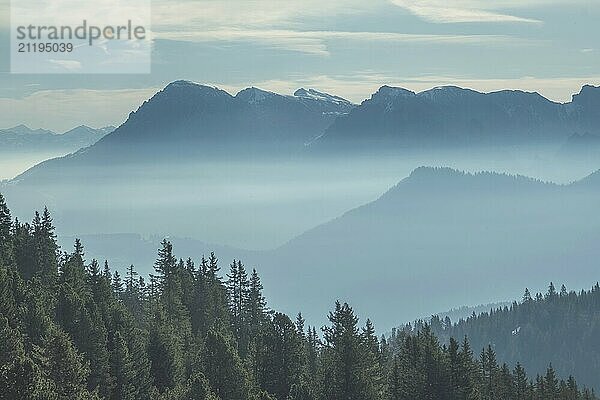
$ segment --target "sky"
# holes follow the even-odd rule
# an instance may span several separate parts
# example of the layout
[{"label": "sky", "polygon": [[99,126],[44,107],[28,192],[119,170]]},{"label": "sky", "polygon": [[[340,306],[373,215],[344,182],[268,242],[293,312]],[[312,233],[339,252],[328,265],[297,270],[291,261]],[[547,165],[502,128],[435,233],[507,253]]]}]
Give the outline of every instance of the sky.
[{"label": "sky", "polygon": [[97,127],[119,124],[147,98],[173,80],[184,79],[218,86],[234,94],[243,87],[254,86],[288,95],[300,87],[310,87],[342,96],[358,103],[367,98],[383,84],[403,87],[417,91],[450,84],[485,91],[516,89],[539,92],[552,100],[565,102],[585,84],[600,84],[600,53],[599,38],[600,0],[262,0],[153,0],[152,5],[152,72],[148,74],[106,75],[63,74],[57,75],[11,74],[9,32],[10,0],[0,0],[0,129],[23,123],[33,128],[46,128],[61,132],[81,124]]}]

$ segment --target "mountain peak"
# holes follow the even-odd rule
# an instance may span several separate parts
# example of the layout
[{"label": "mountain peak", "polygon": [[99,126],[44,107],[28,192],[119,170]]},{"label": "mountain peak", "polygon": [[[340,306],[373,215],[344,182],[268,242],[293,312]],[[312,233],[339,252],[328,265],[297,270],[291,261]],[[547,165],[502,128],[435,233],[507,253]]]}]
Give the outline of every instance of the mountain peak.
[{"label": "mountain peak", "polygon": [[19,124],[19,125],[9,128],[5,129],[1,129],[0,132],[16,134],[23,135],[34,134],[55,134],[52,131],[40,128],[36,129],[33,129],[24,124]]},{"label": "mountain peak", "polygon": [[588,84],[581,87],[580,92],[572,96],[572,102],[582,101],[587,101],[593,98],[600,97],[600,86],[595,86]]},{"label": "mountain peak", "polygon": [[371,98],[378,97],[392,98],[403,97],[412,97],[416,95],[416,93],[407,89],[385,85],[380,87],[378,91]]},{"label": "mountain peak", "polygon": [[[193,81],[187,80],[177,80],[172,82],[171,82],[164,88],[183,87],[211,87],[211,86],[204,85]],[[212,88],[216,89],[217,88],[213,87]]]},{"label": "mountain peak", "polygon": [[320,101],[325,101],[337,104],[344,105],[352,105],[351,102],[341,97],[322,92],[316,90],[311,88],[307,89],[303,88],[299,88],[294,92],[293,96],[295,97],[315,100]]},{"label": "mountain peak", "polygon": [[226,91],[222,90],[215,86],[202,84],[187,80],[177,80],[168,84],[160,93],[170,93],[172,92],[178,95],[194,93],[218,96],[221,95],[226,94],[230,96]]},{"label": "mountain peak", "polygon": [[24,124],[20,124],[16,126],[8,129],[8,130],[17,131],[34,131],[26,125]]},{"label": "mountain peak", "polygon": [[467,173],[448,167],[420,166],[412,171],[407,179],[414,180],[424,179],[435,176],[463,176]]},{"label": "mountain peak", "polygon": [[256,104],[261,102],[267,99],[276,96],[280,96],[273,92],[268,91],[264,90],[254,87],[250,87],[240,91],[236,94],[235,98],[246,102],[252,104]]},{"label": "mountain peak", "polygon": [[595,86],[590,84],[587,84],[583,85],[581,90],[580,93],[585,92],[590,92],[595,91],[599,89],[600,89],[600,86]]},{"label": "mountain peak", "polygon": [[449,85],[445,86],[438,86],[421,92],[416,96],[432,99],[451,99],[466,95],[479,95],[482,93],[467,88],[463,88],[456,86]]}]

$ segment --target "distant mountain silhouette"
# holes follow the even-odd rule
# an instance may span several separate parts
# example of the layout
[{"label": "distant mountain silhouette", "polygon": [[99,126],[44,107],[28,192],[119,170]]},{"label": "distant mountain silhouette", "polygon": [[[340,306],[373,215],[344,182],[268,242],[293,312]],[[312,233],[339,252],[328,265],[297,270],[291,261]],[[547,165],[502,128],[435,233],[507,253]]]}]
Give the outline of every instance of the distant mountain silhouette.
[{"label": "distant mountain silhouette", "polygon": [[600,254],[600,217],[595,210],[600,199],[600,180],[593,176],[576,184],[564,186],[541,182],[530,178],[492,173],[469,174],[450,169],[419,168],[377,200],[348,212],[338,218],[304,233],[270,254],[260,263],[265,281],[275,292],[269,296],[288,307],[297,304],[305,304],[304,311],[319,314],[319,304],[352,297],[357,307],[368,309],[383,326],[437,310],[468,304],[477,304],[517,297],[525,284],[533,286],[551,279],[562,280],[573,285],[583,285],[597,273],[596,261]]},{"label": "distant mountain silhouette", "polygon": [[31,129],[24,125],[20,125],[15,127],[0,130],[0,152],[7,151],[49,151],[62,150],[71,152],[91,145],[113,130],[115,127],[108,127],[97,129],[92,128],[82,125],[72,129],[62,134],[58,134],[49,130],[41,129]]},{"label": "distant mountain silhouette", "polygon": [[438,87],[418,93],[397,87],[384,86],[348,114],[337,119],[326,131],[318,145],[333,149],[337,146],[369,146],[428,147],[494,145],[505,145],[559,141],[578,131],[600,132],[599,116],[600,106],[600,88],[585,85],[579,94],[575,95],[570,103],[562,104],[550,101],[539,94],[513,90],[484,93],[452,86]]},{"label": "distant mountain silhouette", "polygon": [[267,156],[287,157],[304,149],[306,144],[318,137],[337,117],[350,111],[355,105],[344,99],[311,89],[298,89],[293,96],[282,95],[252,87],[243,90],[234,96],[218,88],[187,81],[174,81],[146,101],[119,127],[92,146],[67,157],[47,161],[22,174],[17,180],[42,180],[83,167],[89,167],[125,164],[131,165],[137,162],[209,159],[234,159]]},{"label": "distant mountain silhouette", "polygon": [[43,163],[22,175],[17,180],[53,178],[57,173],[88,166],[130,164],[152,160],[156,162],[189,159],[226,159],[284,157],[299,153],[326,155],[351,149],[396,151],[402,149],[501,147],[505,145],[552,143],[557,149],[574,132],[600,133],[597,114],[600,97],[600,87],[586,86],[567,104],[553,102],[536,93],[509,90],[487,93],[452,86],[440,87],[417,93],[405,89],[383,86],[367,100],[356,106],[343,98],[314,90],[301,88],[292,95],[282,95],[253,87],[242,90],[234,96],[221,89],[187,81],[174,81],[146,101],[119,127],[94,145],[68,157]]},{"label": "distant mountain silhouette", "polygon": [[147,101],[135,112],[131,113],[127,121],[114,132],[99,143],[92,151],[100,150],[104,148],[130,146],[132,151],[144,146],[155,144],[171,146],[181,151],[180,144],[186,149],[201,147],[208,153],[221,149],[230,150],[236,148],[248,149],[265,147],[301,149],[305,143],[324,131],[337,116],[351,110],[355,106],[346,100],[312,90],[299,89],[293,96],[285,96],[253,87],[242,90],[234,96],[220,89],[187,81],[174,81]]}]

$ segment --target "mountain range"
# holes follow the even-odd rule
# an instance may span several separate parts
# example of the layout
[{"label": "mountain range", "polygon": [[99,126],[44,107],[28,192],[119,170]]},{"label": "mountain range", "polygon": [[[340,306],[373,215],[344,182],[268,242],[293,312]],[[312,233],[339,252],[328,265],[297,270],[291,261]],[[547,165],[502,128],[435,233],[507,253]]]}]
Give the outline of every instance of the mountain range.
[{"label": "mountain range", "polygon": [[292,96],[282,95],[252,87],[244,89],[233,96],[221,89],[186,81],[174,81],[147,101],[135,112],[131,113],[126,122],[103,140],[89,153],[100,152],[104,149],[124,146],[131,151],[145,146],[150,147],[156,144],[167,145],[178,151],[195,146],[202,148],[209,154],[222,148],[227,150],[239,147],[249,152],[255,146],[280,150],[287,148],[298,150],[326,129],[337,117],[350,111],[355,105],[344,99],[311,89],[299,89]]},{"label": "mountain range", "polygon": [[509,145],[533,143],[561,142],[574,133],[596,133],[600,131],[598,112],[600,105],[600,88],[587,85],[567,103],[563,104],[551,101],[536,93],[512,90],[483,93],[453,86],[438,87],[418,93],[400,88],[384,86],[350,113],[337,119],[324,133],[322,142],[330,147],[337,146],[342,143],[346,146],[366,146],[371,147],[391,146],[403,147],[488,146]]},{"label": "mountain range", "polygon": [[225,159],[287,157],[291,154],[327,154],[332,151],[370,151],[439,148],[475,148],[480,145],[498,149],[506,145],[553,144],[557,151],[574,134],[583,135],[600,133],[599,114],[600,88],[587,85],[567,103],[562,104],[548,100],[539,94],[513,90],[486,93],[450,86],[435,88],[418,93],[400,88],[383,86],[368,99],[357,105],[339,97],[309,89],[299,89],[292,95],[282,95],[252,87],[242,90],[234,96],[220,89],[187,81],[174,81],[146,101],[119,127],[92,146],[68,158],[49,161],[25,173],[19,180],[37,174],[52,176],[53,171],[88,165],[129,163],[151,159],[178,160],[186,158]]},{"label": "mountain range", "polygon": [[[58,220],[69,215],[69,232],[159,232],[194,227],[196,238],[213,229],[222,229],[232,236],[240,232],[258,236],[264,219],[271,230],[285,229],[292,218],[307,219],[311,209],[323,204],[304,201],[301,177],[315,164],[305,158],[291,174],[283,166],[291,155],[304,152],[318,154],[332,144],[342,150],[355,139],[365,142],[360,151],[378,143],[386,150],[402,146],[474,146],[486,143],[508,144],[555,143],[558,150],[576,132],[596,136],[600,88],[585,86],[569,103],[561,104],[549,101],[538,94],[515,91],[484,93],[453,87],[438,88],[419,93],[385,86],[360,105],[310,89],[300,89],[289,97],[249,87],[234,96],[218,88],[177,80],[148,100],[119,127],[93,145],[68,156],[43,162],[5,185],[6,197],[18,208],[34,209],[50,201]],[[339,298],[352,298],[358,309],[364,307],[384,327],[434,311],[469,304],[500,301],[518,296],[524,284],[554,279],[578,287],[593,279],[600,235],[600,219],[596,210],[600,194],[600,172],[567,186],[494,173],[467,174],[453,169],[419,168],[379,198],[309,230],[276,249],[244,255],[244,259],[260,267],[270,296],[284,311],[295,312],[301,303],[307,314],[326,315],[324,307]],[[256,214],[254,185],[261,185],[272,168],[283,172],[265,194],[264,214]],[[359,175],[350,166],[357,161],[350,152],[344,158],[351,180]],[[277,160],[266,169],[251,169],[268,159]],[[250,169],[249,180],[235,180],[242,169]],[[282,193],[282,182],[299,188],[295,192]],[[577,265],[577,274],[570,276],[565,266]],[[369,171],[359,171],[364,179],[373,179]],[[318,173],[325,176],[329,170],[318,165]],[[80,230],[79,221],[85,221],[85,231]],[[372,161],[381,153],[370,152]],[[230,170],[237,162],[243,167]],[[214,180],[223,185],[215,189]],[[214,159],[220,163],[209,168]]]},{"label": "mountain range", "polygon": [[0,130],[0,152],[17,151],[53,151],[57,150],[71,152],[92,145],[104,136],[115,129],[111,126],[97,129],[82,125],[61,134],[58,134],[52,131],[43,129],[32,129],[24,125],[20,125],[12,128],[4,129]]}]

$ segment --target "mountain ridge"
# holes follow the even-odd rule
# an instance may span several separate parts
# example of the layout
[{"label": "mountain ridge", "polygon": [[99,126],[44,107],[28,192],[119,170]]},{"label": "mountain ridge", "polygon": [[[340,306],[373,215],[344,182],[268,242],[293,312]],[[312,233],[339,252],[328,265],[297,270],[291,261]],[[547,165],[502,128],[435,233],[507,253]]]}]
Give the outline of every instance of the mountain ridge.
[{"label": "mountain ridge", "polygon": [[[422,167],[417,169],[377,199],[348,211],[297,236],[271,252],[262,263],[264,276],[277,291],[270,295],[286,306],[302,300],[307,303],[307,309],[321,301],[332,301],[354,293],[357,305],[376,310],[384,304],[394,304],[397,316],[408,320],[415,315],[425,315],[428,311],[466,304],[478,304],[519,295],[523,282],[536,282],[535,277],[543,271],[548,276],[577,286],[592,278],[595,268],[593,261],[600,253],[594,243],[599,239],[600,218],[593,216],[594,205],[600,198],[599,171],[573,184],[561,185],[526,177],[488,172],[473,174],[449,168]],[[318,282],[311,294],[296,292],[295,282],[319,276]],[[425,289],[438,291],[445,300],[442,304],[418,296]],[[578,279],[574,281],[565,271],[564,264],[579,264]],[[502,280],[502,285],[489,285],[496,277],[520,276],[518,284],[509,279]],[[389,312],[375,313],[378,320],[390,321]],[[365,288],[378,288],[374,295],[362,296]],[[287,260],[284,279],[280,277],[283,260]],[[390,298],[388,293],[402,291],[399,299]],[[305,254],[315,254],[316,258],[306,258]],[[326,282],[336,282],[336,288]]]},{"label": "mountain ridge", "polygon": [[355,143],[369,148],[385,146],[403,147],[410,146],[426,146],[505,145],[562,141],[575,132],[585,130],[596,132],[600,131],[596,115],[600,105],[600,88],[589,85],[583,86],[579,93],[573,95],[570,102],[562,103],[551,101],[537,92],[528,92],[520,90],[505,90],[485,92],[454,86],[440,86],[419,92],[415,92],[402,88],[385,85],[345,116],[340,117],[327,129],[318,145],[333,147],[339,144]]}]

